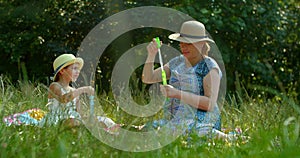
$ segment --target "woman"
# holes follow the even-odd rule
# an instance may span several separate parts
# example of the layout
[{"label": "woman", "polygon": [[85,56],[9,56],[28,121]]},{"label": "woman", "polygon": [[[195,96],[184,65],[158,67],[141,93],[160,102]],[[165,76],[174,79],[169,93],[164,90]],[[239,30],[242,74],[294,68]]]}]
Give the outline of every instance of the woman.
[{"label": "woman", "polygon": [[[213,133],[217,133],[219,137],[225,137],[224,133],[220,132],[221,128],[221,124],[220,111],[217,104],[217,100],[222,73],[218,65],[215,60],[209,57],[208,54],[210,48],[208,42],[214,43],[214,41],[208,38],[205,32],[205,28],[203,24],[197,21],[187,21],[182,24],[180,33],[175,33],[170,35],[169,38],[180,42],[181,55],[174,58],[164,65],[163,68],[169,81],[169,85],[161,86],[161,90],[164,96],[168,98],[167,104],[168,105],[168,111],[170,114],[172,119],[177,116],[177,113],[185,110],[184,105],[188,105],[195,109],[195,116],[186,116],[193,120],[180,123],[187,124],[189,131],[196,128],[196,132],[200,135],[205,135],[212,131]],[[149,84],[156,83],[162,81],[161,68],[154,69],[154,63],[155,57],[158,51],[157,45],[154,39],[147,47],[148,54],[143,71],[142,82]],[[176,121],[180,122],[180,117],[177,117]],[[161,123],[166,121],[157,121]]]}]

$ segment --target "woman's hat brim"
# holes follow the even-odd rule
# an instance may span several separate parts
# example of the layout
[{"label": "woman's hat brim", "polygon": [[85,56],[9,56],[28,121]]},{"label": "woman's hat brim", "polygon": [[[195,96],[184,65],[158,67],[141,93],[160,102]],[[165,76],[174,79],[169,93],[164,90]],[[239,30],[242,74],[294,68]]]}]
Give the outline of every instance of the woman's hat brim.
[{"label": "woman's hat brim", "polygon": [[179,33],[175,33],[168,36],[170,37],[167,38],[181,42],[188,43],[193,43],[202,41],[206,41],[210,42],[215,43],[213,40],[207,37],[199,38],[192,38],[180,36],[182,35]]}]

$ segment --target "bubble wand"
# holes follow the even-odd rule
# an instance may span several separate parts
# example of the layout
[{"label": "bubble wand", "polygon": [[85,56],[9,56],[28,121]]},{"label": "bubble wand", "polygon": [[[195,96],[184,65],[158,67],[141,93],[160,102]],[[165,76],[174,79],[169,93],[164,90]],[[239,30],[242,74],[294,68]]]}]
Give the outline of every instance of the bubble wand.
[{"label": "bubble wand", "polygon": [[[156,37],[155,40],[157,44],[158,50],[159,60],[161,68],[162,81],[163,85],[167,85],[166,73],[163,67],[163,63],[160,49],[161,45],[161,43],[159,37]],[[165,99],[168,100],[168,98]]]},{"label": "bubble wand", "polygon": [[90,119],[92,122],[94,115],[94,96],[92,95],[89,96],[90,112]]},{"label": "bubble wand", "polygon": [[159,57],[160,66],[161,66],[162,79],[163,85],[167,85],[166,74],[165,70],[163,68],[163,64],[160,48],[161,46],[159,37],[156,37],[155,39],[157,44]]},{"label": "bubble wand", "polygon": [[[94,116],[94,107],[95,101],[94,103],[95,96],[94,95],[90,95],[89,97],[90,111],[90,119],[92,122],[93,124],[93,122],[94,118],[93,120]],[[94,82],[91,78],[90,84],[93,85],[94,85]],[[92,79],[92,76],[91,77]]]}]

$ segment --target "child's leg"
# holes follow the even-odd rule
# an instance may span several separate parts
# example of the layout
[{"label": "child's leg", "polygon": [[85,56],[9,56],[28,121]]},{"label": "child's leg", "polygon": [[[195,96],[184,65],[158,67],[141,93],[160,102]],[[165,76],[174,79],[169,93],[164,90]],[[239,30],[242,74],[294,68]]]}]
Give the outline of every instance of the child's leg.
[{"label": "child's leg", "polygon": [[97,118],[99,122],[104,124],[106,128],[107,126],[108,128],[111,127],[115,126],[116,124],[114,121],[107,117],[97,116]]},{"label": "child's leg", "polygon": [[106,131],[111,134],[118,134],[119,128],[120,130],[121,125],[116,123],[111,119],[107,117],[97,116],[97,118],[100,124],[105,130]]}]

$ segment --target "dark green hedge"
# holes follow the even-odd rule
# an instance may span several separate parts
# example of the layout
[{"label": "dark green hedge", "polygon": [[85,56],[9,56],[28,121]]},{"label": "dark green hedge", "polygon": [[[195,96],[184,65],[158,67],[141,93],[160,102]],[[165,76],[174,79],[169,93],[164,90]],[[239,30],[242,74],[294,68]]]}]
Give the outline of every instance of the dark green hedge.
[{"label": "dark green hedge", "polygon": [[[224,60],[227,76],[227,89],[232,92],[239,91],[241,84],[247,89],[253,89],[253,85],[260,85],[272,88],[296,98],[300,90],[299,81],[300,76],[299,69],[300,65],[299,60],[300,32],[299,21],[300,16],[299,2],[287,0],[270,0],[266,1],[254,0],[187,0],[183,1],[175,0],[131,1],[111,0],[104,1],[94,0],[79,0],[75,1],[45,0],[39,1],[31,0],[14,0],[10,1],[0,1],[0,63],[0,73],[9,76],[14,80],[27,80],[38,82],[48,83],[52,72],[52,61],[58,55],[64,53],[76,53],[81,42],[91,29],[105,18],[123,10],[140,6],[160,6],[172,8],[187,14],[205,24],[208,31],[216,42]],[[111,44],[107,49],[99,67],[102,73],[96,76],[102,76],[103,89],[109,90],[108,84],[113,64],[121,54],[132,46],[149,41],[153,35],[159,35],[163,38],[167,36],[169,32],[157,29],[146,29],[130,31],[118,40],[122,40],[128,36],[136,37],[122,46]],[[122,43],[121,41],[113,43]]]}]

